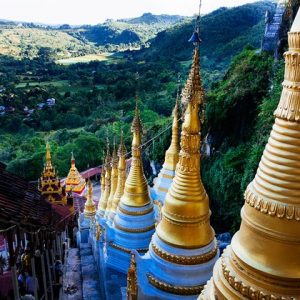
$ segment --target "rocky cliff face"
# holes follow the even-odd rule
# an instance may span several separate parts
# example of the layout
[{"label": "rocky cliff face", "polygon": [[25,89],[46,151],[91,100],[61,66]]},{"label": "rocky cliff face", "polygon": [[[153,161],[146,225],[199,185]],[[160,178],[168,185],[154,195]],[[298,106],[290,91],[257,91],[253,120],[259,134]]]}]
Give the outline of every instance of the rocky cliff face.
[{"label": "rocky cliff face", "polygon": [[299,7],[300,0],[290,0],[288,1],[284,0],[280,0],[277,4],[275,12],[272,16],[270,11],[266,11],[265,19],[266,25],[265,32],[262,43],[262,51],[274,52],[275,58],[279,58],[282,54],[287,41],[287,33],[291,26],[293,20]]}]

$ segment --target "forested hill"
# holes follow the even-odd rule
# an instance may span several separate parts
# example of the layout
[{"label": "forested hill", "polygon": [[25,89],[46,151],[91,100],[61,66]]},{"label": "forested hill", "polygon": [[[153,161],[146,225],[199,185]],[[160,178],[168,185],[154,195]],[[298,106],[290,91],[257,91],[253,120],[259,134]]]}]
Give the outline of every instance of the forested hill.
[{"label": "forested hill", "polygon": [[38,56],[40,48],[48,47],[53,58],[61,58],[81,56],[87,54],[95,54],[103,52],[110,52],[134,48],[137,49],[146,44],[148,40],[153,38],[160,32],[169,28],[182,21],[186,17],[167,15],[155,15],[146,13],[137,18],[118,20],[108,19],[104,23],[96,25],[72,26],[65,24],[58,26],[51,26],[38,24],[17,22],[0,20],[0,54],[13,56],[19,58],[33,58]]},{"label": "forested hill", "polygon": [[[260,47],[263,34],[265,27],[264,19],[265,13],[268,9],[272,13],[275,9],[275,3],[268,1],[260,1],[255,3],[245,5],[233,8],[221,8],[201,18],[201,37],[202,41],[201,50],[202,60],[201,64],[204,71],[209,71],[209,74],[204,73],[210,78],[209,82],[220,78],[227,69],[233,56],[237,54],[248,44],[256,48]],[[168,59],[173,59],[182,61],[189,60],[191,56],[191,46],[188,42],[188,38],[193,30],[194,23],[188,20],[185,24],[181,24],[159,33],[151,42],[151,48],[137,54],[151,61],[155,58]]]}]

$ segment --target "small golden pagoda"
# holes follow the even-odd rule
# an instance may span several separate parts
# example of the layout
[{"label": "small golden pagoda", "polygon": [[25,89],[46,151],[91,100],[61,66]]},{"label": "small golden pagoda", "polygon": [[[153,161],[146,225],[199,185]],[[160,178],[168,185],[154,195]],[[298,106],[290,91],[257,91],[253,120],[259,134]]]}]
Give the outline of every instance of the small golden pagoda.
[{"label": "small golden pagoda", "polygon": [[170,171],[174,171],[176,170],[176,166],[178,162],[179,158],[180,147],[179,142],[180,137],[179,136],[179,118],[180,120],[179,111],[179,93],[177,93],[176,101],[175,106],[172,113],[173,118],[172,129],[172,134],[171,143],[168,149],[165,154],[165,159],[164,163],[163,168]]},{"label": "small golden pagoda", "polygon": [[112,204],[117,187],[118,181],[118,159],[116,151],[116,146],[114,141],[113,150],[113,151],[111,163],[111,186],[110,193],[108,198],[107,205],[105,213],[105,217],[106,219],[109,215],[111,211]]},{"label": "small golden pagoda", "polygon": [[172,183],[173,179],[175,175],[176,166],[178,162],[179,158],[179,150],[180,152],[179,140],[179,93],[177,92],[176,102],[173,111],[172,136],[170,145],[168,149],[165,154],[165,160],[162,168],[157,178],[154,179],[154,186],[151,191],[151,195],[154,201],[155,206],[156,210],[156,219],[158,223],[161,218],[161,208],[165,200],[166,195]]},{"label": "small golden pagoda", "polygon": [[90,218],[94,217],[96,214],[96,209],[95,204],[93,200],[93,186],[91,181],[89,177],[88,182],[87,200],[87,202],[86,200],[84,211],[84,216]]},{"label": "small golden pagoda", "polygon": [[62,194],[62,188],[60,184],[60,181],[57,175],[57,173],[55,169],[52,165],[50,147],[50,145],[47,141],[46,146],[46,153],[45,158],[46,160],[43,171],[39,180],[39,187],[38,185],[39,190],[42,194],[48,201],[52,203],[63,204],[65,203],[65,198]]},{"label": "small golden pagoda", "polygon": [[98,209],[101,207],[99,206],[103,198],[104,193],[105,189],[105,165],[104,154],[104,150],[102,156],[103,158],[101,170],[101,177],[100,181],[101,189],[101,193],[100,198],[98,202]]},{"label": "small golden pagoda", "polygon": [[150,202],[147,180],[144,174],[142,161],[141,144],[141,139],[142,125],[139,113],[138,104],[138,100],[136,100],[136,105],[134,118],[132,122],[131,129],[133,134],[132,147],[132,158],[130,171],[125,184],[125,188],[124,193],[121,199],[122,203],[128,206],[139,207],[147,206]]},{"label": "small golden pagoda", "polygon": [[136,263],[134,254],[131,254],[131,257],[130,266],[128,270],[127,277],[127,300],[137,300],[138,298],[138,293],[137,276]]},{"label": "small golden pagoda", "polygon": [[289,49],[285,54],[285,77],[283,83],[283,89],[280,101],[275,113],[275,122],[254,179],[248,186],[245,193],[245,202],[241,211],[242,221],[240,229],[234,236],[231,244],[217,262],[214,269],[213,277],[201,295],[199,299],[266,299],[275,300],[300,299],[300,10],[288,35]]},{"label": "small golden pagoda", "polygon": [[105,215],[106,207],[107,209],[107,204],[111,189],[111,170],[112,172],[111,165],[111,159],[109,142],[107,139],[107,154],[105,160],[105,185],[104,190],[101,191],[101,195],[100,200],[98,204],[98,211],[100,216],[102,217]]},{"label": "small golden pagoda", "polygon": [[81,175],[77,169],[75,164],[75,160],[73,152],[72,151],[71,163],[71,167],[68,174],[67,178],[65,182],[66,188],[66,192],[73,192],[81,195],[84,190],[86,185],[86,183],[84,179]]},{"label": "small golden pagoda", "polygon": [[126,148],[124,143],[123,132],[122,130],[121,135],[120,144],[118,150],[118,155],[119,159],[118,164],[118,179],[116,191],[114,195],[114,196],[111,207],[110,218],[113,219],[116,213],[117,208],[119,204],[121,198],[124,192],[125,183],[126,179]]}]

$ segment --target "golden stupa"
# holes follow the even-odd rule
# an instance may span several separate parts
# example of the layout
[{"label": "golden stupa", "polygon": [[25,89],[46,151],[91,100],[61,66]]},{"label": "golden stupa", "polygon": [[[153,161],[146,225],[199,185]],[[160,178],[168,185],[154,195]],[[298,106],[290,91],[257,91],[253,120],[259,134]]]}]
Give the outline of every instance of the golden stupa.
[{"label": "golden stupa", "polygon": [[283,83],[283,89],[280,101],[275,113],[275,123],[266,146],[255,177],[246,189],[245,196],[245,203],[241,211],[242,221],[240,229],[233,238],[231,246],[227,248],[222,256],[215,265],[213,277],[201,295],[199,299],[266,299],[275,300],[300,299],[300,10],[288,35],[289,49],[285,54],[285,77]]},{"label": "golden stupa", "polygon": [[142,125],[139,113],[138,104],[136,99],[136,106],[134,118],[132,123],[131,130],[133,134],[132,147],[132,158],[130,171],[126,181],[125,186],[124,193],[121,199],[122,203],[128,206],[139,207],[147,206],[150,202],[147,180],[144,174],[142,161],[141,144],[141,139]]},{"label": "golden stupa", "polygon": [[105,187],[105,164],[104,155],[104,151],[102,151],[102,156],[103,158],[101,170],[101,180],[100,178],[101,193],[100,198],[98,202],[98,209],[101,207],[99,206],[103,198]]},{"label": "golden stupa", "polygon": [[118,181],[118,159],[116,151],[116,146],[114,141],[113,150],[113,152],[111,162],[111,187],[109,196],[107,201],[107,205],[105,213],[105,214],[106,219],[109,215],[111,211],[112,204],[117,187]]},{"label": "golden stupa", "polygon": [[46,145],[46,149],[45,160],[46,160],[43,171],[39,180],[39,184],[38,188],[41,193],[49,202],[61,204],[65,204],[65,198],[62,194],[62,188],[60,184],[60,181],[57,175],[56,169],[53,167],[51,159],[50,145],[47,141]]},{"label": "golden stupa", "polygon": [[111,157],[110,150],[109,141],[107,141],[107,152],[105,160],[105,185],[104,189],[101,190],[101,195],[100,200],[98,204],[98,209],[99,215],[103,217],[105,215],[106,207],[107,209],[107,204],[111,189],[111,170],[112,172],[111,165]]},{"label": "golden stupa", "polygon": [[113,219],[116,213],[117,208],[119,204],[121,198],[124,192],[125,183],[126,179],[126,160],[125,156],[126,154],[126,150],[123,137],[123,132],[121,132],[121,136],[120,143],[118,150],[118,155],[119,159],[118,164],[118,178],[116,192],[115,192],[111,207],[110,218]]},{"label": "golden stupa", "polygon": [[91,181],[89,177],[87,187],[88,187],[87,196],[87,200],[85,204],[84,212],[84,216],[90,218],[95,216],[96,214],[96,209],[95,204],[93,200],[93,186]]},{"label": "golden stupa", "polygon": [[179,93],[177,93],[176,101],[175,106],[172,113],[173,118],[172,129],[172,134],[171,143],[168,149],[165,154],[165,160],[162,168],[170,171],[174,171],[176,170],[176,166],[178,162],[179,158],[180,147],[179,142],[179,118],[180,120],[179,111]]},{"label": "golden stupa", "polygon": [[86,184],[86,183],[84,179],[79,172],[76,167],[75,163],[75,159],[72,151],[71,163],[71,167],[68,174],[67,178],[65,182],[66,188],[66,192],[73,192],[79,194],[80,194],[84,191]]},{"label": "golden stupa", "polygon": [[210,225],[210,218],[209,199],[202,183],[200,172],[200,148],[201,140],[200,136],[201,124],[199,117],[199,106],[203,104],[204,92],[201,83],[199,65],[199,48],[195,47],[192,67],[185,87],[182,93],[182,101],[186,108],[181,134],[181,149],[175,177],[166,197],[164,205],[162,209],[162,219],[157,228],[157,234],[160,239],[170,245],[181,248],[200,248],[211,243],[214,239],[214,231]]}]

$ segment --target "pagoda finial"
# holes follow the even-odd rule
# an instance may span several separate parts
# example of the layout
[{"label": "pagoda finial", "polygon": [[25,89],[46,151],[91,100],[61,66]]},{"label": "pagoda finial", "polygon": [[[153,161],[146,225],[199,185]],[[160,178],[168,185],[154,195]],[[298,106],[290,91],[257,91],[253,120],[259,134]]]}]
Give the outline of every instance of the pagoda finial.
[{"label": "pagoda finial", "polygon": [[106,167],[105,162],[105,152],[106,151],[102,150],[102,158],[101,175],[101,182],[100,180],[101,188],[101,194],[100,198],[98,202],[98,209],[100,209],[100,205],[103,200],[103,198],[105,190],[105,174],[106,170],[105,172]]},{"label": "pagoda finial", "polygon": [[74,153],[75,152],[71,151],[71,166],[74,167],[75,167],[75,160]]},{"label": "pagoda finial", "polygon": [[150,203],[147,180],[144,174],[143,167],[141,152],[141,137],[142,125],[139,113],[138,105],[136,105],[135,114],[132,122],[131,131],[133,133],[132,146],[132,159],[130,171],[126,181],[124,194],[121,200],[125,205],[132,206],[144,206]]},{"label": "pagoda finial", "polygon": [[138,298],[138,293],[137,274],[136,263],[135,258],[135,254],[132,253],[131,255],[130,266],[128,270],[127,277],[127,300],[137,300]]},{"label": "pagoda finial", "polygon": [[111,212],[112,203],[116,192],[118,181],[118,159],[116,151],[116,146],[115,139],[114,137],[113,146],[113,152],[111,162],[111,170],[112,168],[111,175],[111,188],[107,203],[106,211],[105,214],[105,218],[107,218]]},{"label": "pagoda finial", "polygon": [[165,243],[181,248],[199,248],[209,244],[214,240],[214,231],[210,225],[210,213],[208,196],[203,186],[200,174],[200,149],[201,141],[200,136],[201,124],[198,113],[199,111],[199,105],[203,103],[203,98],[204,94],[201,82],[199,60],[199,49],[195,46],[192,66],[185,86],[182,92],[182,102],[187,106],[185,112],[180,141],[181,149],[179,156],[179,161],[176,168],[176,175],[166,197],[164,206],[162,210],[162,219],[157,228],[157,234]]},{"label": "pagoda finial", "polygon": [[51,158],[50,145],[48,141],[46,143],[46,165],[49,165],[50,167],[51,163]]},{"label": "pagoda finial", "polygon": [[94,203],[93,200],[93,186],[91,181],[89,177],[88,179],[87,187],[88,189],[87,196],[87,200],[85,204],[84,213],[85,216],[87,217],[91,217],[95,216],[96,212],[96,208]]},{"label": "pagoda finial", "polygon": [[112,202],[110,218],[113,219],[115,215],[118,206],[121,198],[124,192],[124,188],[126,179],[126,162],[125,158],[126,152],[126,148],[124,142],[123,134],[123,130],[121,130],[120,143],[118,150],[118,155],[119,159],[118,166],[118,178],[116,191]]},{"label": "pagoda finial", "polygon": [[281,97],[275,113],[275,121],[268,141],[259,164],[255,178],[248,186],[244,194],[245,202],[241,212],[242,222],[239,230],[234,236],[232,241],[214,267],[213,277],[201,295],[199,299],[223,299],[229,297],[235,299],[246,299],[256,298],[280,300],[285,299],[300,299],[300,257],[299,253],[300,245],[300,174],[299,170],[300,162],[300,95],[299,91],[300,73],[300,9],[291,30],[288,34],[289,50],[284,54],[285,60],[285,72]]},{"label": "pagoda finial", "polygon": [[172,137],[170,145],[165,155],[165,161],[163,167],[163,168],[168,170],[171,171],[175,171],[177,162],[178,162],[179,158],[179,153],[180,149],[179,142],[179,119],[180,121],[179,112],[179,93],[177,90],[177,95],[174,108],[172,114],[173,118],[172,129]]},{"label": "pagoda finial", "polygon": [[107,208],[107,201],[108,201],[111,190],[111,170],[112,172],[111,164],[111,160],[110,147],[109,140],[107,137],[107,151],[105,161],[105,187],[103,195],[103,198],[101,194],[101,198],[98,205],[99,211],[100,216],[104,216],[106,208]]}]

